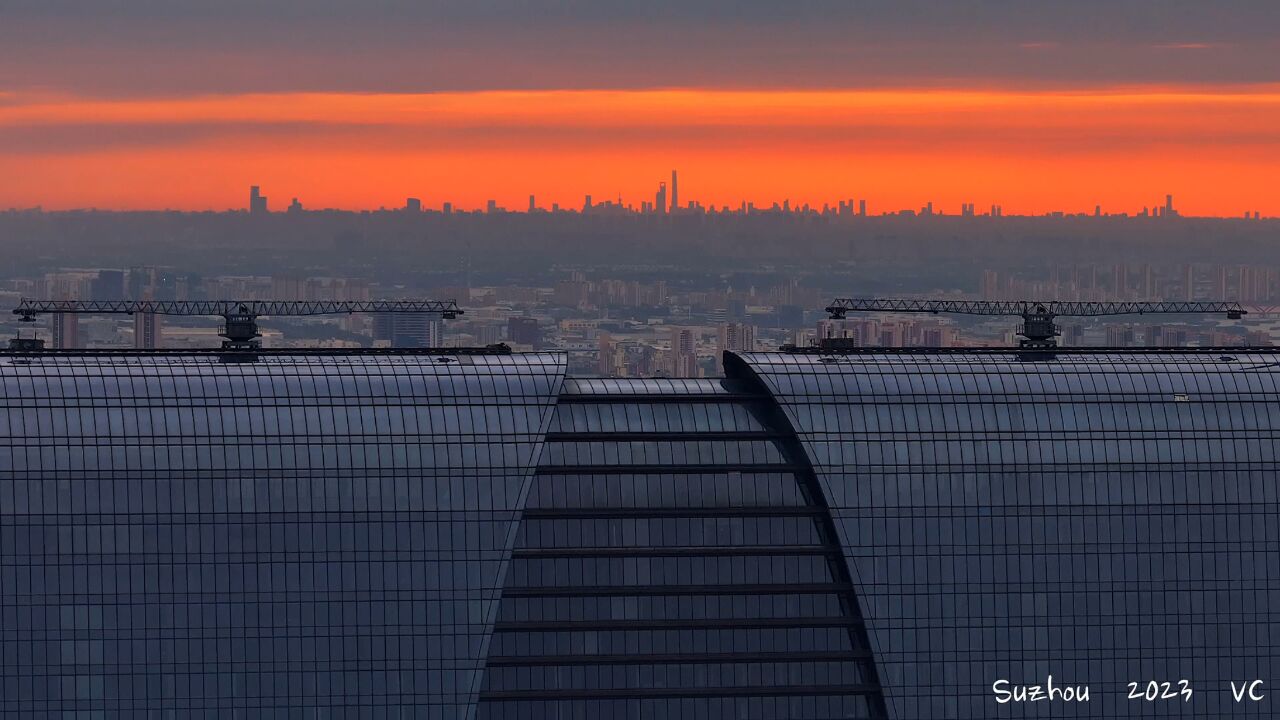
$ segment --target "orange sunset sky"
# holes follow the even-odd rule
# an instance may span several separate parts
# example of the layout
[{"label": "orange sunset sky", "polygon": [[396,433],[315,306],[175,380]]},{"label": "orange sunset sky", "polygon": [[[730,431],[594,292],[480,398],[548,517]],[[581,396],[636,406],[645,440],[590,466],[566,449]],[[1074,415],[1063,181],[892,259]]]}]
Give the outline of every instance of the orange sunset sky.
[{"label": "orange sunset sky", "polygon": [[[244,25],[254,6],[232,3],[222,14],[189,16],[143,2],[153,12],[93,18],[32,11],[0,33],[15,51],[0,59],[0,207],[202,210],[243,206],[248,185],[259,184],[278,210],[296,196],[307,208],[394,208],[413,195],[429,206],[482,207],[488,199],[522,210],[533,193],[541,205],[580,206],[584,195],[635,203],[648,199],[673,168],[681,172],[681,199],[719,205],[828,202],[865,197],[872,213],[933,203],[950,213],[966,202],[1003,205],[1009,214],[1056,210],[1136,212],[1172,193],[1183,214],[1237,216],[1248,210],[1280,215],[1274,178],[1280,165],[1280,79],[1254,69],[1275,45],[1244,25],[1166,27],[1135,35],[1103,35],[1047,13],[994,29],[969,25],[973,40],[953,39],[954,27],[938,21],[905,33],[896,9],[865,17],[813,14],[808,25],[764,11],[697,36],[694,16],[630,17],[619,5],[572,21],[588,27],[476,15],[406,16],[428,35],[418,40],[361,16],[315,20],[266,10],[255,26],[289,22],[296,32],[258,37]],[[845,34],[827,30],[823,17],[846,23]],[[346,21],[354,40],[328,35]]]}]

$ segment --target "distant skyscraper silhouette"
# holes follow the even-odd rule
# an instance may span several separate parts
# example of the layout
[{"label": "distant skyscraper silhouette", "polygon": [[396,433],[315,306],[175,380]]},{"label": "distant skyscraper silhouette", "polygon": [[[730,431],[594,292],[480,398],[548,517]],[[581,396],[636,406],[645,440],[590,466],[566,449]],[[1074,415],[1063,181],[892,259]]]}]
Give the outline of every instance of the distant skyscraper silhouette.
[{"label": "distant skyscraper silhouette", "polygon": [[406,212],[417,213],[421,211],[421,199],[411,197],[406,199],[405,210]]},{"label": "distant skyscraper silhouette", "polygon": [[93,299],[102,300],[121,300],[125,298],[126,287],[124,270],[99,270],[97,278],[92,281],[90,286]]},{"label": "distant skyscraper silhouette", "polygon": [[160,330],[159,316],[153,313],[136,313],[134,317],[134,346],[138,349],[154,349],[159,346]]},{"label": "distant skyscraper silhouette", "polygon": [[57,349],[75,349],[80,347],[79,328],[79,315],[75,313],[54,313],[54,318],[52,324],[53,346]]},{"label": "distant skyscraper silhouette", "polygon": [[618,365],[618,349],[608,332],[601,332],[597,340],[598,355],[597,366],[597,374],[603,377],[612,377],[617,375]]},{"label": "distant skyscraper silhouette", "polygon": [[692,331],[686,328],[672,327],[672,334],[670,360],[670,370],[673,377],[686,378],[692,378],[699,376],[699,370],[696,353],[696,342]]},{"label": "distant skyscraper silhouette", "polygon": [[671,174],[670,191],[670,210],[674,212],[679,209],[678,194],[678,184],[677,171],[672,170]]},{"label": "distant skyscraper silhouette", "polygon": [[542,331],[536,318],[516,316],[508,319],[508,340],[514,344],[531,346],[536,349],[542,346]]},{"label": "distant skyscraper silhouette", "polygon": [[442,346],[442,330],[440,317],[430,313],[373,313],[373,329],[375,339],[388,341],[393,348],[429,348]]},{"label": "distant skyscraper silhouette", "polygon": [[251,214],[262,214],[268,212],[268,198],[260,194],[260,187],[255,185],[250,187],[249,210]]}]

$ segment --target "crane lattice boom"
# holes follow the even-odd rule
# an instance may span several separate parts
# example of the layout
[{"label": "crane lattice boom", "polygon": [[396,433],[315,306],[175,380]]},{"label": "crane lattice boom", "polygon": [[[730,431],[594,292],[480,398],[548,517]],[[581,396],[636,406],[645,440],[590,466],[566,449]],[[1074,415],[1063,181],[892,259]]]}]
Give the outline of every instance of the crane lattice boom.
[{"label": "crane lattice boom", "polygon": [[853,311],[903,312],[912,313],[940,313],[1005,316],[1024,316],[1034,313],[1046,313],[1056,316],[1104,316],[1130,314],[1224,314],[1236,319],[1247,312],[1238,302],[1072,302],[929,300],[878,298],[871,299],[837,298],[826,310],[835,319],[844,317],[845,313]]},{"label": "crane lattice boom", "polygon": [[[130,301],[102,300],[39,300],[23,299],[13,311],[23,322],[33,322],[38,314],[122,314],[199,316],[204,315],[222,316],[225,320],[223,349],[232,350],[252,350],[258,346],[258,318],[262,316],[302,316],[350,313],[435,313],[446,319],[453,319],[464,312],[454,300],[302,301],[234,300],[191,301],[162,301],[152,300]],[[33,341],[22,347],[34,347],[42,341]]]},{"label": "crane lattice boom", "polygon": [[439,313],[448,320],[463,313],[454,300],[304,301],[224,300],[198,301],[173,301],[37,300],[23,299],[13,312],[26,318],[45,313],[131,314],[144,313],[167,315],[215,315],[250,314],[256,316],[301,316],[363,312],[376,313]]},{"label": "crane lattice boom", "polygon": [[1131,314],[1224,314],[1231,319],[1238,319],[1248,312],[1237,302],[1074,302],[926,300],[871,298],[867,299],[837,298],[826,309],[832,319],[840,319],[854,311],[916,313],[943,313],[1000,316],[1020,316],[1024,321],[1018,332],[1023,337],[1021,348],[1046,349],[1056,347],[1056,337],[1061,334],[1054,321],[1057,316],[1107,316]]}]

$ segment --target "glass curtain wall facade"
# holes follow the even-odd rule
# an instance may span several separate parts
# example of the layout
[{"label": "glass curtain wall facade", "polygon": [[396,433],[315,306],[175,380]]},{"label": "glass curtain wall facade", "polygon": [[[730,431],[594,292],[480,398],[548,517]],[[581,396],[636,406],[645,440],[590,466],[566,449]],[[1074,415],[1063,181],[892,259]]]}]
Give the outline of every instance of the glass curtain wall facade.
[{"label": "glass curtain wall facade", "polygon": [[[64,716],[545,718],[962,719],[1042,717],[1270,717],[1275,706],[1234,703],[1227,683],[1280,678],[1280,460],[1280,354],[1265,351],[1072,351],[1022,360],[1012,351],[727,354],[725,380],[566,380],[564,356],[436,352],[261,352],[253,362],[227,362],[216,353],[0,353],[0,717]],[[1061,685],[1090,685],[1091,702],[996,704],[992,683],[1042,684],[1050,674]],[[1187,681],[1195,688],[1192,701],[1130,701],[1128,683]]]},{"label": "glass curtain wall facade", "polygon": [[[946,352],[758,353],[744,355],[728,372],[761,377],[798,433],[828,500],[862,606],[891,718],[1089,717],[1094,718],[1275,716],[1275,705],[1235,702],[1228,683],[1280,678],[1280,355],[1272,353],[1077,351],[1025,362],[1010,352]],[[1090,702],[995,703],[994,682],[1044,686],[1049,674],[1062,686],[1089,685]],[[1152,680],[1179,690],[1184,679],[1194,694],[1153,701],[1129,699],[1131,681],[1145,691]]]},{"label": "glass curtain wall facade", "polygon": [[209,355],[53,355],[0,358],[0,715],[7,717],[467,717],[472,711],[516,523],[565,368],[563,357],[548,355],[263,355],[257,362],[229,363]]}]

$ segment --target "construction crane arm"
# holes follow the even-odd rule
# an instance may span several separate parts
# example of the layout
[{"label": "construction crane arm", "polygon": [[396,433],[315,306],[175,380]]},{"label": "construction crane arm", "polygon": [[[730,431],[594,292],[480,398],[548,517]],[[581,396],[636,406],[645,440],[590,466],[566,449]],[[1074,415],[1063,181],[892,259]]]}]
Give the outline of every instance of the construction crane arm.
[{"label": "construction crane arm", "polygon": [[[1046,305],[1046,309],[1053,314],[1061,316],[1103,316],[1133,314],[1224,314],[1233,319],[1237,319],[1248,313],[1238,302],[1221,302],[1169,301],[1167,302],[1051,302]],[[1029,306],[1036,303],[1025,303]]]},{"label": "construction crane arm", "polygon": [[1046,313],[1053,316],[1104,316],[1130,314],[1224,314],[1235,320],[1247,313],[1239,303],[1233,302],[1071,302],[932,300],[923,300],[880,298],[837,298],[826,309],[833,319],[843,318],[849,312],[941,313],[1001,316],[1023,316]]},{"label": "construction crane arm", "polygon": [[439,313],[448,320],[464,313],[453,300],[299,301],[222,300],[200,301],[171,301],[39,300],[23,299],[13,312],[27,319],[39,314],[57,313],[118,314],[203,315],[303,316],[362,312],[381,313]]},{"label": "construction crane arm", "polygon": [[1239,319],[1247,312],[1237,302],[1093,302],[975,301],[837,298],[826,309],[832,319],[842,319],[851,311],[914,313],[944,313],[978,315],[1019,316],[1024,320],[1017,333],[1022,336],[1021,347],[1031,349],[1048,349],[1056,346],[1056,337],[1061,334],[1054,320],[1060,316],[1106,316],[1132,314],[1224,314],[1231,319]]},{"label": "construction crane arm", "polygon": [[24,322],[34,322],[38,314],[137,314],[198,316],[203,315],[220,316],[226,321],[222,334],[226,339],[222,348],[230,350],[252,350],[258,347],[259,331],[257,321],[260,316],[304,316],[361,312],[372,313],[437,313],[444,319],[454,319],[463,312],[454,300],[304,301],[219,300],[207,301],[190,301],[42,300],[23,299],[13,311]]},{"label": "construction crane arm", "polygon": [[825,309],[834,319],[843,318],[847,312],[855,311],[870,312],[933,313],[949,313],[983,315],[1022,315],[1026,303],[1018,302],[951,301],[947,300],[923,300],[884,298],[837,298]]}]

